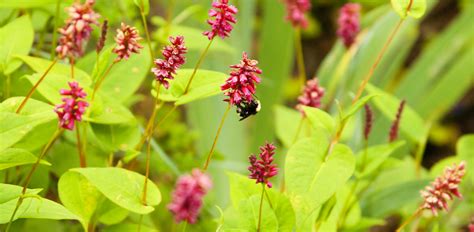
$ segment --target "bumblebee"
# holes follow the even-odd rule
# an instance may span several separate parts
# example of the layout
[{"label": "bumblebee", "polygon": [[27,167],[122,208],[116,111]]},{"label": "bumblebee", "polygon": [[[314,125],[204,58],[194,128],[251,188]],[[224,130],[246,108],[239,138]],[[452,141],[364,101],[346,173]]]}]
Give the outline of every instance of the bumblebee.
[{"label": "bumblebee", "polygon": [[239,121],[241,121],[252,115],[256,115],[260,110],[261,108],[261,104],[259,100],[253,99],[252,101],[248,102],[244,101],[237,105],[237,109],[236,111],[239,115],[241,117]]}]

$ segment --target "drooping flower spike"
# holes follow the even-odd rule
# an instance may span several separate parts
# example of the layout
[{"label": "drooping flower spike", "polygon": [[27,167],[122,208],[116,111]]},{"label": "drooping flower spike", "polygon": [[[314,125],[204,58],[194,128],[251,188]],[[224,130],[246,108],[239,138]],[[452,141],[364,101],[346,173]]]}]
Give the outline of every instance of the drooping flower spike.
[{"label": "drooping flower spike", "polygon": [[273,176],[277,175],[278,171],[276,164],[272,164],[273,160],[274,160],[273,155],[274,157],[276,147],[270,143],[266,143],[265,145],[260,147],[260,151],[261,151],[259,155],[260,159],[258,161],[256,155],[251,155],[249,158],[250,166],[247,168],[250,172],[249,179],[255,179],[257,183],[264,183],[270,188],[272,187],[272,183],[268,180]]},{"label": "drooping flower spike", "polygon": [[308,20],[306,18],[305,13],[311,9],[311,4],[310,0],[284,0],[284,2],[286,6],[287,15],[286,16],[286,20],[290,21],[292,23],[293,27],[299,27],[306,28],[308,24]]},{"label": "drooping flower spike", "polygon": [[62,96],[66,96],[62,100],[63,103],[55,107],[55,112],[57,113],[59,120],[59,125],[63,128],[69,130],[73,130],[75,125],[76,120],[78,122],[82,121],[82,116],[86,110],[89,104],[84,100],[87,95],[77,82],[69,82],[68,84],[70,88],[69,90],[63,89],[59,92]]},{"label": "drooping flower spike", "polygon": [[191,224],[195,223],[202,207],[203,199],[206,194],[212,187],[212,182],[209,176],[198,169],[194,169],[191,175],[186,175],[182,176],[178,179],[174,192],[173,190],[172,202],[167,206],[170,211],[174,214],[175,221],[178,223],[182,221],[186,221]]},{"label": "drooping flower spike", "polygon": [[143,47],[137,42],[142,39],[139,35],[139,33],[137,29],[122,22],[121,24],[121,28],[117,30],[117,34],[115,40],[117,45],[112,51],[119,56],[114,60],[117,62],[123,59],[128,59],[133,52],[138,54]]},{"label": "drooping flower spike", "polygon": [[260,79],[257,75],[262,73],[262,70],[257,67],[258,61],[249,59],[247,53],[243,51],[241,63],[229,66],[234,70],[231,71],[230,76],[226,81],[221,87],[221,89],[227,97],[224,101],[228,102],[232,105],[239,105],[243,101],[250,102],[254,99],[254,95],[256,91],[256,84],[260,83]]},{"label": "drooping flower spike", "polygon": [[342,39],[344,44],[347,48],[351,46],[355,41],[355,39],[360,30],[360,11],[361,7],[360,4],[354,3],[346,3],[340,10],[340,14],[338,20],[338,24],[339,26],[337,31],[337,35]]},{"label": "drooping flower spike", "polygon": [[302,93],[298,98],[298,103],[296,107],[304,116],[304,114],[303,106],[318,108],[321,106],[321,100],[325,93],[325,92],[324,88],[320,86],[317,77],[314,78],[306,82],[306,86],[303,88]]},{"label": "drooping flower spike", "polygon": [[58,30],[61,35],[58,41],[58,46],[56,47],[56,51],[60,59],[66,58],[73,59],[79,57],[83,55],[83,48],[85,43],[90,37],[92,29],[92,25],[99,25],[97,20],[100,16],[92,8],[95,3],[95,0],[86,0],[85,4],[75,3],[67,9],[69,16],[65,21],[66,25]]},{"label": "drooping flower spike", "polygon": [[233,29],[233,26],[237,21],[234,15],[237,14],[238,10],[235,6],[229,4],[229,0],[217,0],[212,3],[212,8],[210,9],[208,14],[210,18],[214,19],[207,19],[207,23],[212,27],[210,31],[207,31],[203,33],[210,41],[216,36],[223,38],[228,37]]},{"label": "drooping flower spike", "polygon": [[171,44],[167,46],[162,50],[162,54],[165,59],[156,59],[154,62],[156,67],[152,68],[152,72],[154,73],[156,80],[162,84],[165,88],[169,88],[169,80],[174,79],[174,76],[181,65],[182,65],[186,62],[185,55],[187,53],[187,49],[185,45],[183,36],[171,37],[170,35],[169,40]]},{"label": "drooping flower spike", "polygon": [[465,174],[465,162],[463,161],[458,165],[454,164],[454,165],[445,169],[443,174],[435,179],[435,181],[431,183],[431,185],[426,187],[425,190],[421,191],[421,195],[424,199],[422,207],[424,209],[430,209],[435,216],[437,216],[439,210],[448,210],[448,201],[453,200],[453,196],[460,198],[463,198],[459,190],[459,185],[462,179]]}]

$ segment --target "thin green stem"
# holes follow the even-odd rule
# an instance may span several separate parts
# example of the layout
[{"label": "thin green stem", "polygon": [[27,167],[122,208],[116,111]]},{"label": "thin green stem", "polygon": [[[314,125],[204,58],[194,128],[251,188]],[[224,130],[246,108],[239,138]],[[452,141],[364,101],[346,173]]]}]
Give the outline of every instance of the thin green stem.
[{"label": "thin green stem", "polygon": [[303,48],[302,44],[301,35],[301,28],[299,27],[298,26],[295,30],[295,42],[296,57],[298,69],[299,79],[301,85],[304,85],[306,80],[306,74],[304,60]]},{"label": "thin green stem", "polygon": [[108,75],[112,68],[117,62],[118,61],[114,61],[107,69],[104,74],[97,82],[94,87],[91,99],[91,102],[93,102],[95,98],[95,96],[98,90],[102,84],[106,77]]},{"label": "thin green stem", "polygon": [[219,126],[210,151],[207,157],[206,162],[203,168],[204,173],[206,171],[208,167],[213,154],[215,148],[220,134],[224,124],[226,118],[231,108],[231,104],[228,104],[228,106],[222,118]]},{"label": "thin green stem", "polygon": [[155,86],[156,95],[153,110],[151,115],[147,123],[146,129],[145,130],[140,140],[140,141],[134,149],[138,151],[140,149],[144,142],[151,133],[152,135],[155,120],[159,107],[159,97],[161,84],[157,82],[156,83],[156,88]]},{"label": "thin green stem", "polygon": [[59,25],[59,20],[61,0],[57,0],[55,13],[54,24],[54,29],[53,34],[52,45],[50,54],[50,58],[53,59],[54,59],[56,50],[57,40],[57,32]]},{"label": "thin green stem", "polygon": [[72,57],[70,60],[71,79],[75,79],[74,73],[74,69],[75,61]]},{"label": "thin green stem", "polygon": [[184,91],[183,95],[187,93],[188,92],[192,82],[194,78],[197,71],[201,65],[214,39],[211,39],[205,49],[201,54],[201,55],[198,60],[198,61],[195,66],[193,71]]},{"label": "thin green stem", "polygon": [[82,168],[83,168],[87,167],[86,159],[85,155],[83,151],[83,147],[81,141],[80,128],[79,124],[77,124],[76,129],[76,142],[79,156],[80,166]]},{"label": "thin green stem", "polygon": [[186,231],[187,225],[188,224],[187,221],[184,221],[184,223],[183,227],[182,232],[185,232]]},{"label": "thin green stem", "polygon": [[430,121],[427,125],[427,129],[425,134],[421,140],[419,141],[417,150],[415,156],[416,174],[416,175],[419,179],[421,175],[421,169],[422,169],[421,165],[423,158],[424,153],[428,139],[429,135],[428,131],[431,126],[431,122]]},{"label": "thin green stem", "polygon": [[260,232],[261,230],[261,225],[262,213],[264,197],[265,189],[265,184],[262,183],[262,192],[260,202],[259,211],[259,215],[257,228],[257,232]]},{"label": "thin green stem", "polygon": [[[148,129],[145,129],[144,133],[153,133],[153,131],[157,128],[159,128],[164,121],[175,111],[177,107],[175,104],[172,109],[167,112],[165,116],[163,116],[149,132],[145,131]],[[139,151],[145,142],[146,138],[145,134],[144,136],[143,134],[142,138],[137,145],[136,144],[135,150]]]},{"label": "thin green stem", "polygon": [[424,208],[420,207],[406,220],[397,228],[396,232],[401,232],[404,227],[405,227],[415,219],[422,213],[423,209]]},{"label": "thin green stem", "polygon": [[28,93],[21,103],[17,110],[16,111],[17,114],[19,114],[27,102],[31,97],[37,88],[41,83],[50,71],[54,66],[57,63],[58,59],[54,59],[53,61],[43,74]]},{"label": "thin green stem", "polygon": [[5,232],[8,232],[19,208],[21,205],[25,196],[27,189],[28,186],[35,171],[39,165],[40,162],[44,157],[47,152],[54,143],[54,142],[59,136],[63,131],[63,129],[58,129],[47,144],[46,144],[41,153],[37,158],[36,162],[33,165],[25,180],[21,193],[21,194],[18,199],[16,206],[11,216],[7,226]]},{"label": "thin green stem", "polygon": [[147,42],[150,54],[151,60],[153,62],[155,55],[154,57],[154,52],[152,48],[151,42],[151,38],[149,32],[147,23],[143,7],[143,1],[141,1],[142,5],[140,7],[140,11],[141,17],[145,32],[147,38]]},{"label": "thin green stem", "polygon": [[167,9],[166,26],[165,31],[166,29],[166,35],[168,36],[170,34],[170,30],[172,21],[173,12],[175,4],[175,0],[170,0],[168,9]]}]

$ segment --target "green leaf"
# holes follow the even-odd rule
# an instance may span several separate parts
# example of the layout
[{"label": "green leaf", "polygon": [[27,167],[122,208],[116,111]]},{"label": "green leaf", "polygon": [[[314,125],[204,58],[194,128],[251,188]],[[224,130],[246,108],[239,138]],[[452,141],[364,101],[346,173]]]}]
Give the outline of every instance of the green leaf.
[{"label": "green leaf", "polygon": [[150,6],[149,0],[134,0],[135,5],[145,14],[143,15],[147,15],[149,14]]},{"label": "green leaf", "polygon": [[106,227],[101,231],[106,232],[124,232],[137,231],[137,228],[140,228],[140,231],[143,232],[158,232],[158,230],[151,228],[145,225],[141,225],[129,223],[120,223],[122,224],[115,225],[108,227]]},{"label": "green leaf", "polygon": [[[467,169],[472,170],[472,167],[474,167],[474,134],[466,134],[468,135],[463,135],[458,141],[456,145],[457,157],[467,162],[466,167],[467,165]],[[472,171],[467,171],[466,175],[470,180],[472,185],[474,185],[474,172]]]},{"label": "green leaf", "polygon": [[[20,67],[22,62],[20,60],[14,59],[13,55],[27,55],[32,47],[34,36],[34,30],[29,16],[25,15],[16,19],[0,29],[0,72],[2,72],[6,75],[10,74],[18,68]],[[1,8],[2,3],[0,3]]]},{"label": "green leaf", "polygon": [[212,71],[199,69],[196,73],[187,94],[183,95],[185,89],[190,77],[192,76],[193,69],[182,69],[178,71],[174,80],[170,81],[170,85],[169,89],[165,89],[162,85],[160,92],[160,99],[164,101],[170,101],[175,102],[175,105],[180,105],[219,94],[222,94],[220,87],[225,81],[227,79],[227,75],[223,73],[219,72]]},{"label": "green leaf", "polygon": [[[24,198],[23,202],[19,208],[15,216],[14,220],[21,218],[30,218],[45,219],[62,220],[66,219],[71,220],[78,220],[77,216],[73,214],[61,205],[53,201],[37,196],[38,190],[28,190],[27,193],[28,197]],[[19,196],[20,196],[22,187],[10,185],[0,184],[0,197],[3,201],[0,201],[0,224],[5,224],[11,219],[12,213],[16,206]],[[7,198],[3,197],[4,194],[10,196]],[[9,198],[11,199],[4,202],[4,200]],[[10,197],[14,194],[14,198]]]},{"label": "green leaf", "polygon": [[71,171],[80,173],[82,175],[108,199],[118,205],[122,207],[138,214],[148,214],[154,210],[153,206],[158,205],[161,201],[161,194],[157,186],[150,180],[148,180],[147,197],[147,205],[143,205],[141,199],[143,190],[144,176],[131,171],[119,168],[82,168],[78,169],[71,169]]},{"label": "green leaf", "polygon": [[[6,169],[12,167],[19,166],[27,164],[32,164],[36,162],[37,161],[37,157],[28,151],[26,150],[15,148],[8,148],[0,152],[0,170]],[[42,160],[40,162],[41,164],[50,165],[48,166],[52,165],[46,161]]]},{"label": "green leaf", "polygon": [[360,170],[355,171],[358,178],[363,178],[368,176],[377,170],[390,155],[400,147],[406,143],[403,141],[398,141],[392,143],[373,146],[369,147],[366,151],[365,149],[361,151],[357,154],[357,166]]},{"label": "green leaf", "polygon": [[335,132],[336,123],[330,115],[324,111],[320,109],[312,107],[308,107],[304,106],[303,108],[306,116],[308,119],[313,128],[324,128],[329,135],[334,134]]},{"label": "green leaf", "polygon": [[119,223],[123,221],[129,215],[129,211],[125,209],[118,206],[109,200],[108,199],[104,199],[103,201],[98,207],[96,211],[96,215],[98,216],[98,221],[102,223],[107,225],[111,225]]},{"label": "green leaf", "polygon": [[[42,75],[47,69],[51,65],[52,61],[30,56],[15,56],[25,62],[31,68],[36,72]],[[46,80],[50,74],[55,74],[70,77],[71,75],[71,69],[69,65],[62,64],[58,62],[53,67],[45,78]],[[79,80],[85,86],[90,86],[91,82],[90,76],[82,70],[74,66],[74,75],[75,79]]]},{"label": "green leaf", "polygon": [[90,115],[85,115],[84,117],[85,121],[87,121],[99,124],[114,124],[129,123],[135,120],[133,115],[128,108],[124,106],[119,102],[113,100],[113,98],[110,98],[104,95],[100,95],[99,94],[100,98],[96,98],[92,104],[92,107]]},{"label": "green leaf", "polygon": [[[303,118],[300,112],[296,110],[280,105],[276,105],[274,108],[275,128],[278,139],[282,142],[285,147],[289,148],[295,141],[295,137],[298,130],[299,124]],[[296,140],[306,136],[310,130],[309,120],[304,120],[301,130]]]},{"label": "green leaf", "polygon": [[371,94],[360,99],[351,106],[347,111],[343,113],[343,119],[341,120],[346,120],[350,118],[352,116],[369,101],[374,97],[378,96],[377,95]]},{"label": "green leaf", "polygon": [[32,8],[39,7],[43,6],[47,4],[52,4],[57,2],[57,0],[2,0],[0,3],[0,8]]},{"label": "green leaf", "polygon": [[423,16],[426,10],[426,0],[391,0],[392,6],[397,13],[398,14],[399,14],[401,18],[406,18],[407,15],[411,16],[415,18],[419,18]]},{"label": "green leaf", "polygon": [[141,136],[136,120],[132,123],[124,124],[98,124],[92,123],[91,126],[92,130],[97,138],[97,141],[101,146],[104,150],[111,152],[118,150],[127,151],[131,151],[139,141]]},{"label": "green leaf", "polygon": [[[6,100],[0,104],[0,121],[9,123],[0,123],[0,136],[3,140],[0,144],[0,151],[1,151],[19,142],[31,132],[39,125],[53,121],[56,117],[53,111],[53,107],[42,102],[30,99],[21,113],[19,114],[14,113],[23,99],[22,97],[14,97]],[[41,140],[45,142],[51,138],[47,137]]]},{"label": "green leaf", "polygon": [[99,191],[83,176],[76,172],[69,171],[63,174],[60,178],[58,184],[58,190],[61,201],[67,209],[79,216],[82,225],[85,230],[87,230],[90,220],[94,213],[96,209],[101,195]]},{"label": "green leaf", "polygon": [[305,220],[311,219],[307,216],[311,214],[333,195],[347,181],[354,171],[355,167],[355,159],[350,148],[344,145],[340,144],[335,145],[331,153],[326,158],[326,153],[330,143],[326,139],[320,138],[307,138],[301,140],[291,147],[288,152],[285,164],[285,181],[287,186],[288,194],[297,214],[297,225],[306,224]]},{"label": "green leaf", "polygon": [[[427,132],[422,118],[409,106],[409,102],[405,105],[400,124],[400,130],[405,134],[413,141],[417,142],[420,141]],[[372,101],[376,104],[375,105],[384,115],[387,118],[391,121],[395,118],[400,102],[400,100],[393,96],[369,84],[365,89],[371,94],[375,94],[380,96],[376,98]]]},{"label": "green leaf", "polygon": [[[243,199],[239,204],[237,210],[228,210],[224,215],[224,224],[222,228],[223,231],[257,231],[257,227],[258,223],[261,194],[256,194],[247,199]],[[270,206],[268,201],[264,200],[262,205],[262,209],[261,228],[263,228],[267,231],[279,231],[278,220],[276,216]]]}]

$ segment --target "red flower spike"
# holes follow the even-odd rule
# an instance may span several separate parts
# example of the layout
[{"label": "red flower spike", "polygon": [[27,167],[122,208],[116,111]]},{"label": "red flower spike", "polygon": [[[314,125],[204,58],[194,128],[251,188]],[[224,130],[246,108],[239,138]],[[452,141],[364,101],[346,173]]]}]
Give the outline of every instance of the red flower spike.
[{"label": "red flower spike", "polygon": [[318,108],[321,106],[321,100],[325,93],[325,92],[324,88],[320,86],[317,77],[314,78],[306,82],[306,86],[303,88],[302,93],[298,98],[298,103],[296,107],[304,116],[304,114],[303,106]]},{"label": "red flower spike", "polygon": [[257,183],[264,183],[270,188],[272,188],[272,183],[268,179],[278,174],[278,169],[275,164],[272,164],[273,160],[274,160],[273,155],[274,157],[276,147],[273,144],[267,143],[265,145],[260,147],[261,153],[259,154],[260,160],[257,160],[257,157],[255,155],[251,155],[249,158],[250,167],[249,165],[248,169],[250,172],[249,179],[255,179]]},{"label": "red flower spike", "polygon": [[138,30],[134,27],[127,25],[122,22],[121,24],[121,28],[117,30],[117,34],[115,39],[117,46],[112,51],[119,56],[114,60],[117,62],[123,59],[128,59],[133,52],[138,54],[143,47],[137,42],[142,39],[139,35]]},{"label": "red flower spike", "polygon": [[308,20],[306,19],[305,14],[307,12],[311,9],[311,4],[310,0],[284,0],[284,2],[286,6],[287,15],[286,16],[286,20],[290,21],[292,23],[293,27],[298,27],[306,28],[308,24]]},{"label": "red flower spike", "polygon": [[203,33],[211,41],[216,35],[222,38],[228,37],[233,29],[233,26],[237,21],[234,15],[237,14],[238,10],[235,6],[228,4],[229,0],[219,0],[212,3],[212,8],[210,9],[208,14],[211,19],[207,20],[207,24],[211,25],[212,29]]},{"label": "red flower spike", "polygon": [[371,132],[373,121],[373,112],[369,105],[367,104],[364,105],[365,113],[365,120],[364,135],[364,139],[367,140],[368,140],[370,132]]},{"label": "red flower spike", "polygon": [[63,128],[69,130],[73,130],[75,125],[75,121],[82,121],[82,116],[85,112],[86,108],[88,107],[88,103],[85,101],[83,101],[87,95],[83,90],[78,84],[77,82],[69,82],[69,90],[64,89],[60,90],[60,94],[67,97],[62,99],[63,104],[57,105],[55,108],[55,112],[57,113],[59,120],[59,125]]},{"label": "red flower spike", "polygon": [[262,70],[257,67],[258,61],[254,60],[248,58],[247,53],[243,52],[241,63],[239,64],[229,66],[234,70],[231,71],[230,76],[226,81],[221,87],[221,89],[228,98],[224,100],[228,102],[232,105],[239,105],[243,101],[250,102],[254,99],[253,95],[255,94],[256,90],[256,84],[260,83],[260,79],[257,75],[262,73]]},{"label": "red flower spike", "polygon": [[169,82],[167,81],[174,79],[174,75],[180,66],[184,64],[186,60],[184,55],[187,53],[187,49],[185,45],[183,36],[178,36],[176,37],[169,37],[169,42],[170,40],[171,45],[166,46],[162,51],[162,56],[163,54],[164,59],[156,59],[154,62],[156,66],[151,71],[155,74],[156,80],[162,84],[165,88],[169,88]]},{"label": "red flower spike", "polygon": [[189,223],[193,224],[196,222],[203,204],[203,198],[212,186],[212,182],[210,178],[207,174],[203,173],[198,169],[194,169],[191,175],[186,175],[182,176],[178,179],[174,192],[173,190],[172,202],[167,206],[170,211],[174,214],[175,221],[178,223],[182,221],[186,221]]},{"label": "red flower spike", "polygon": [[338,22],[339,27],[337,31],[337,35],[342,39],[344,44],[347,48],[351,46],[355,41],[356,37],[360,30],[360,12],[361,6],[356,3],[347,3],[340,9],[340,13],[339,17]]},{"label": "red flower spike", "polygon": [[404,100],[403,99],[400,103],[396,116],[396,117],[392,124],[389,135],[389,142],[392,142],[396,140],[398,136],[398,134],[401,118],[404,108],[406,101]]}]

